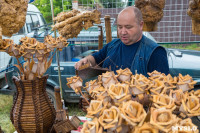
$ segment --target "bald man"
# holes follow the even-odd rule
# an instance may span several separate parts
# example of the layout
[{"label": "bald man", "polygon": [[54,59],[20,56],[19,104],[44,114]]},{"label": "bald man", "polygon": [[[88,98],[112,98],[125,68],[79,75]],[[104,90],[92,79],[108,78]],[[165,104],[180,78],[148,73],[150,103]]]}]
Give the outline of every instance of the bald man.
[{"label": "bald man", "polygon": [[115,71],[121,68],[123,69],[128,68],[132,71],[133,75],[137,69],[137,73],[147,76],[147,72],[151,72],[155,70],[167,74],[169,73],[169,67],[168,63],[166,50],[153,41],[146,37],[142,34],[143,24],[142,14],[140,10],[136,7],[132,6],[133,7],[128,7],[122,10],[119,14],[117,20],[117,27],[119,38],[120,39],[115,39],[113,40],[102,48],[99,52],[95,53],[84,58],[75,64],[75,69],[79,69],[80,66],[88,62],[93,66],[103,61],[101,65],[101,67],[107,68],[111,67],[111,70],[117,72]]}]

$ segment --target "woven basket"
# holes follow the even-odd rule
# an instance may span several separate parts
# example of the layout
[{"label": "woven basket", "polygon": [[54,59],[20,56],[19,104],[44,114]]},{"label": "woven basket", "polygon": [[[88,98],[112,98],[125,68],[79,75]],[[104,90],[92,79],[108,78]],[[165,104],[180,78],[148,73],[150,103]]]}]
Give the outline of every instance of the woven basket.
[{"label": "woven basket", "polygon": [[76,116],[72,116],[72,118],[70,120],[73,126],[77,129],[79,127],[81,120]]},{"label": "woven basket", "polygon": [[55,110],[46,92],[46,84],[48,76],[49,75],[46,75],[41,78],[37,78],[34,80],[20,80],[14,76],[13,79],[17,90],[17,94],[15,100],[14,98],[14,103],[10,114],[10,118],[12,122],[18,133],[27,132],[38,132],[45,133],[50,132],[52,126],[54,122],[56,114],[55,115]]},{"label": "woven basket", "polygon": [[55,124],[54,124],[53,128],[54,130],[53,131],[57,133],[67,133],[71,131],[71,130],[75,130],[76,128],[72,125],[71,121],[67,119],[68,120],[61,121]]},{"label": "woven basket", "polygon": [[4,133],[3,132],[1,129],[1,125],[0,127],[0,133]]}]

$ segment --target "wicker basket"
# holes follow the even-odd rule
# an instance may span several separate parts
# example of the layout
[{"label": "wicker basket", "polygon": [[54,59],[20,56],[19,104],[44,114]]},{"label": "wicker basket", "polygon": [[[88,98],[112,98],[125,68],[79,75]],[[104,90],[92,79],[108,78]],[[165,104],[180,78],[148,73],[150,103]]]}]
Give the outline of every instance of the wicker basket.
[{"label": "wicker basket", "polygon": [[1,129],[1,125],[0,127],[0,133],[4,133],[3,132]]},{"label": "wicker basket", "polygon": [[68,120],[61,121],[55,124],[54,123],[53,130],[53,131],[57,133],[67,133],[71,131],[71,130],[75,130],[76,128],[72,125],[71,121],[67,119]]},{"label": "wicker basket", "polygon": [[39,132],[46,133],[50,131],[55,119],[56,113],[55,115],[55,110],[46,92],[46,84],[48,76],[49,75],[46,75],[41,78],[37,78],[34,80],[19,80],[18,78],[14,77],[13,76],[13,80],[16,86],[17,92],[16,98],[14,99],[14,103],[10,114],[10,118],[12,122],[18,133],[27,132]]},{"label": "wicker basket", "polygon": [[77,129],[79,126],[81,121],[77,116],[73,116],[70,120],[73,126]]}]

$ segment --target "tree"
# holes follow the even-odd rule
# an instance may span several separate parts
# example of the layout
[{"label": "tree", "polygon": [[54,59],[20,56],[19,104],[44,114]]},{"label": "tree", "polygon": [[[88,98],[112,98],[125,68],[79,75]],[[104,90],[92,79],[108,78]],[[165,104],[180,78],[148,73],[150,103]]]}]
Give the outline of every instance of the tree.
[{"label": "tree", "polygon": [[[48,23],[52,22],[52,16],[51,7],[50,0],[36,0],[33,4],[38,8],[43,15],[45,19],[47,22]],[[54,16],[57,16],[57,14],[63,11],[62,3],[62,0],[53,0],[54,14]],[[64,4],[63,5],[68,5],[69,7],[73,4],[70,2],[64,1]]]}]

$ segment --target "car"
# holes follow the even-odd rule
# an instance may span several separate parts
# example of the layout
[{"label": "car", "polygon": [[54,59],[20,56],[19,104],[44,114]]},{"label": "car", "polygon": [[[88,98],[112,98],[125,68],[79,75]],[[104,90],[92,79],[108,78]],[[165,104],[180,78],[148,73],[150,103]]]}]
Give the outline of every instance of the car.
[{"label": "car", "polygon": [[[65,84],[67,83],[66,78],[70,77],[75,76],[75,70],[74,66],[76,62],[77,61],[97,51],[98,50],[92,50],[87,48],[89,47],[86,46],[69,46],[65,48],[60,52],[60,65],[61,77],[63,93],[63,99],[67,102],[71,103],[75,103],[79,102],[79,99],[80,95],[78,95],[70,88]],[[168,58],[170,70],[170,73],[173,77],[178,75],[180,72],[183,76],[184,75],[188,74],[193,77],[193,79],[198,82],[197,83],[194,88],[198,88],[200,84],[200,63],[198,63],[198,60],[200,60],[200,51],[185,50],[175,49],[167,49]],[[50,75],[47,81],[47,90],[51,95],[52,93],[52,99],[55,100],[54,96],[53,95],[54,91],[53,91],[55,86],[59,86],[58,69],[57,63],[56,61],[56,57],[54,56],[50,67],[47,71],[46,74]],[[10,89],[14,89],[15,87],[12,80],[12,76],[16,76],[18,75],[18,71],[16,67],[12,66],[17,63],[16,59],[15,58],[11,58],[9,62],[9,67],[8,65],[7,71],[5,75],[7,83]],[[21,63],[24,63],[22,59],[20,59]]]}]

